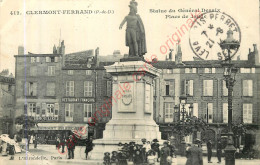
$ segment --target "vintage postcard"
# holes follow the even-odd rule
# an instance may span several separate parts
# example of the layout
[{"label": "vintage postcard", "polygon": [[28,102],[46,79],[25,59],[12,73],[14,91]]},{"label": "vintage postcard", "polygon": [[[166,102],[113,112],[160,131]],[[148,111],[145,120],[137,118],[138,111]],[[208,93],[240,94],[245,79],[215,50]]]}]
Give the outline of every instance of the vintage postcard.
[{"label": "vintage postcard", "polygon": [[204,164],[241,165],[260,165],[260,70],[259,55],[260,21],[259,0],[119,0],[0,0],[0,164],[7,165],[30,164],[57,165],[61,164],[150,165],[200,165]]}]

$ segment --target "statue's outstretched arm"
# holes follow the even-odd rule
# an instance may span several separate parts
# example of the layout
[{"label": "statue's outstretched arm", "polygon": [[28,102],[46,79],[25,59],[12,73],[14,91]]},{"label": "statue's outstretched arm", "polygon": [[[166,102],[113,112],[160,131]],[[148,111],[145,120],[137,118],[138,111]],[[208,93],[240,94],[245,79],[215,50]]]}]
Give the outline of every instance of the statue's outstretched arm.
[{"label": "statue's outstretched arm", "polygon": [[126,16],[123,21],[121,23],[119,29],[123,29],[122,28],[126,21]]}]

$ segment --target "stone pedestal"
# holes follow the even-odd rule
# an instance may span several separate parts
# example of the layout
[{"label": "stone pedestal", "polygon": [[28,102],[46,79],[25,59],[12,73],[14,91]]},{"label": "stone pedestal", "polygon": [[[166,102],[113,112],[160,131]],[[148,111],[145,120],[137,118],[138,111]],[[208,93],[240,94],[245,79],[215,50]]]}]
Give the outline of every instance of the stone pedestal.
[{"label": "stone pedestal", "polygon": [[228,165],[235,165],[235,155],[236,149],[233,144],[234,144],[233,141],[233,133],[231,132],[227,133],[229,134],[225,134],[228,135],[229,139],[228,140],[228,144],[224,150],[225,154],[225,164]]},{"label": "stone pedestal", "polygon": [[103,133],[103,139],[97,139],[92,142],[96,145],[92,151],[90,156],[92,160],[98,159],[102,159],[105,152],[112,152],[113,150],[117,151],[119,142],[124,143],[129,143],[130,141],[134,141],[141,144],[141,139],[146,138],[149,142],[156,138],[161,141],[161,134],[158,126],[153,119],[153,86],[154,88],[153,79],[159,74],[159,70],[146,63],[142,61],[126,61],[124,62],[118,62],[113,65],[105,67],[108,73],[112,74],[113,80],[113,95],[110,100],[112,101],[112,118],[106,125],[106,127]]}]

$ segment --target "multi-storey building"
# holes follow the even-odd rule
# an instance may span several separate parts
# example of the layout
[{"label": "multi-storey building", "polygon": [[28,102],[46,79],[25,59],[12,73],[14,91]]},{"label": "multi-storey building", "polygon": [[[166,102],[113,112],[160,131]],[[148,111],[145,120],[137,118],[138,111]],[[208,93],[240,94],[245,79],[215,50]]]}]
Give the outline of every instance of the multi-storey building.
[{"label": "multi-storey building", "polygon": [[[103,110],[105,102],[106,97],[109,97],[111,94],[112,83],[111,82],[111,76],[105,72],[103,65],[113,64],[110,62],[98,62],[102,59],[99,59],[98,54],[99,49],[97,48],[95,51],[95,56],[93,56],[95,50],[90,50],[85,52],[81,52],[69,54],[67,54],[62,68],[61,89],[62,94],[61,97],[61,108],[64,109],[64,114],[61,115],[66,122],[79,122],[84,123],[89,125],[89,134],[94,135],[95,138],[100,138],[105,127],[105,123],[111,118],[111,112],[106,115],[98,113],[96,112]],[[97,118],[95,120],[91,117],[95,116]]]},{"label": "multi-storey building", "polygon": [[[14,122],[13,118],[14,110],[14,101],[15,83],[15,79],[11,76],[8,75],[8,73],[7,69],[6,72],[7,74],[1,74],[0,72],[0,122],[0,134],[12,134],[13,132]],[[5,71],[1,72],[3,73]]]},{"label": "multi-storey building", "polygon": [[61,112],[60,108],[60,97],[61,93],[60,88],[61,80],[60,82],[62,58],[65,51],[65,46],[63,41],[58,48],[58,51],[54,45],[53,54],[35,54],[31,53],[25,54],[23,47],[18,47],[18,55],[15,55],[15,59],[16,61],[15,66],[16,90],[15,94],[16,108],[16,117],[17,117],[23,114],[26,114],[33,117],[35,121],[37,121],[39,126],[37,130],[41,139],[44,139],[47,135],[50,140],[52,139],[51,135],[53,134],[52,129],[55,130],[54,126],[58,127],[58,125],[62,127],[65,131],[67,126],[58,124],[64,121],[59,117]]},{"label": "multi-storey building", "polygon": [[[155,107],[157,107],[155,113],[155,120],[160,125],[160,129],[162,133],[162,138],[166,139],[172,135],[171,125],[177,120],[178,116],[174,111],[174,107],[180,105],[179,97],[183,95],[187,95],[187,102],[186,109],[188,110],[189,105],[193,103],[193,115],[203,119],[209,124],[210,129],[202,134],[195,134],[193,136],[186,137],[186,142],[190,142],[197,138],[205,139],[210,138],[215,141],[217,137],[220,137],[220,134],[225,132],[225,129],[228,122],[228,116],[227,89],[223,74],[224,70],[221,65],[222,61],[213,60],[211,61],[182,61],[182,53],[179,45],[175,58],[175,61],[171,61],[171,57],[166,61],[160,61],[153,65],[162,70],[162,74],[157,81],[155,92]],[[245,136],[240,137],[240,142],[244,145],[244,137],[253,144],[259,135],[254,129],[259,128],[259,113],[260,109],[259,105],[260,93],[259,94],[260,88],[259,80],[260,72],[259,57],[256,45],[254,45],[254,50],[252,53],[249,49],[248,60],[236,60],[232,61],[239,70],[239,71],[236,75],[236,81],[233,93],[233,123],[245,123],[249,129]]]},{"label": "multi-storey building", "polygon": [[[38,132],[43,134],[48,132],[48,136],[59,134],[66,135],[70,133],[73,128],[89,125],[88,133],[92,135],[96,138],[102,138],[102,133],[105,128],[105,123],[111,119],[111,106],[109,106],[110,113],[105,115],[100,115],[101,110],[105,111],[107,101],[112,95],[112,88],[111,76],[105,71],[104,66],[114,64],[112,63],[122,57],[118,51],[114,52],[115,59],[111,58],[102,58],[99,54],[99,49],[66,54],[64,42],[57,48],[54,46],[52,54],[34,54],[30,53],[24,56],[23,49],[19,48],[19,53],[16,57],[16,90],[15,94],[16,106],[16,116],[23,114],[25,109],[28,115],[33,116],[39,123],[37,128]],[[192,115],[203,119],[209,124],[210,128],[207,132],[195,134],[186,138],[186,142],[191,142],[196,138],[204,139],[209,137],[214,140],[224,132],[228,121],[227,94],[227,89],[225,85],[221,61],[214,60],[208,61],[182,61],[182,53],[180,45],[175,56],[175,61],[172,61],[172,56],[165,61],[159,61],[153,64],[155,67],[162,70],[162,74],[154,80],[156,84],[154,90],[154,119],[159,124],[163,140],[172,135],[171,126],[178,118],[177,114],[174,111],[174,107],[180,104],[179,97],[183,95],[187,95],[187,101],[186,110],[191,103],[193,107]],[[259,135],[254,129],[259,129],[260,119],[259,107],[260,72],[259,57],[256,45],[254,45],[254,50],[248,54],[248,60],[236,60],[232,61],[239,70],[236,76],[236,82],[233,93],[233,121],[236,123],[245,123],[249,128],[245,136],[240,137],[240,143],[244,144],[246,139],[253,143]]]},{"label": "multi-storey building", "polygon": [[99,56],[99,49],[77,52],[69,54],[65,54],[65,48],[64,41],[62,41],[59,47],[53,47],[53,54],[34,54],[32,53],[24,54],[22,46],[18,48],[18,55],[15,55],[16,63],[15,75],[16,79],[16,90],[15,94],[16,106],[16,117],[25,113],[29,116],[32,116],[39,126],[31,129],[31,133],[37,133],[41,140],[48,139],[50,143],[58,136],[68,136],[73,129],[78,129],[90,125],[92,126],[87,128],[88,135],[94,135],[95,138],[101,138],[106,122],[110,119],[111,112],[107,115],[100,116],[94,121],[90,117],[99,115],[95,112],[104,107],[105,99],[111,95],[111,76],[105,72],[104,65],[113,64],[107,60],[103,63]]}]

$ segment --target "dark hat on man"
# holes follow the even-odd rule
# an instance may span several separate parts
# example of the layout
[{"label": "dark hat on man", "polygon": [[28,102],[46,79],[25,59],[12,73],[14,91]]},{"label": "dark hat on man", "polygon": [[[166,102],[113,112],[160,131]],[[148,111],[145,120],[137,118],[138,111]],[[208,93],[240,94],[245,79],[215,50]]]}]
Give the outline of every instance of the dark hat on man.
[{"label": "dark hat on man", "polygon": [[122,146],[122,143],[120,142],[119,141],[118,146]]},{"label": "dark hat on man", "polygon": [[153,139],[153,142],[160,142],[156,139]]},{"label": "dark hat on man", "polygon": [[168,146],[168,141],[164,141],[163,144],[167,144]]},{"label": "dark hat on man", "polygon": [[111,154],[109,152],[105,152],[104,155],[109,156]]},{"label": "dark hat on man", "polygon": [[117,151],[112,151],[112,154],[117,154]]},{"label": "dark hat on man", "polygon": [[148,141],[144,138],[140,140],[143,142],[145,142]]}]

